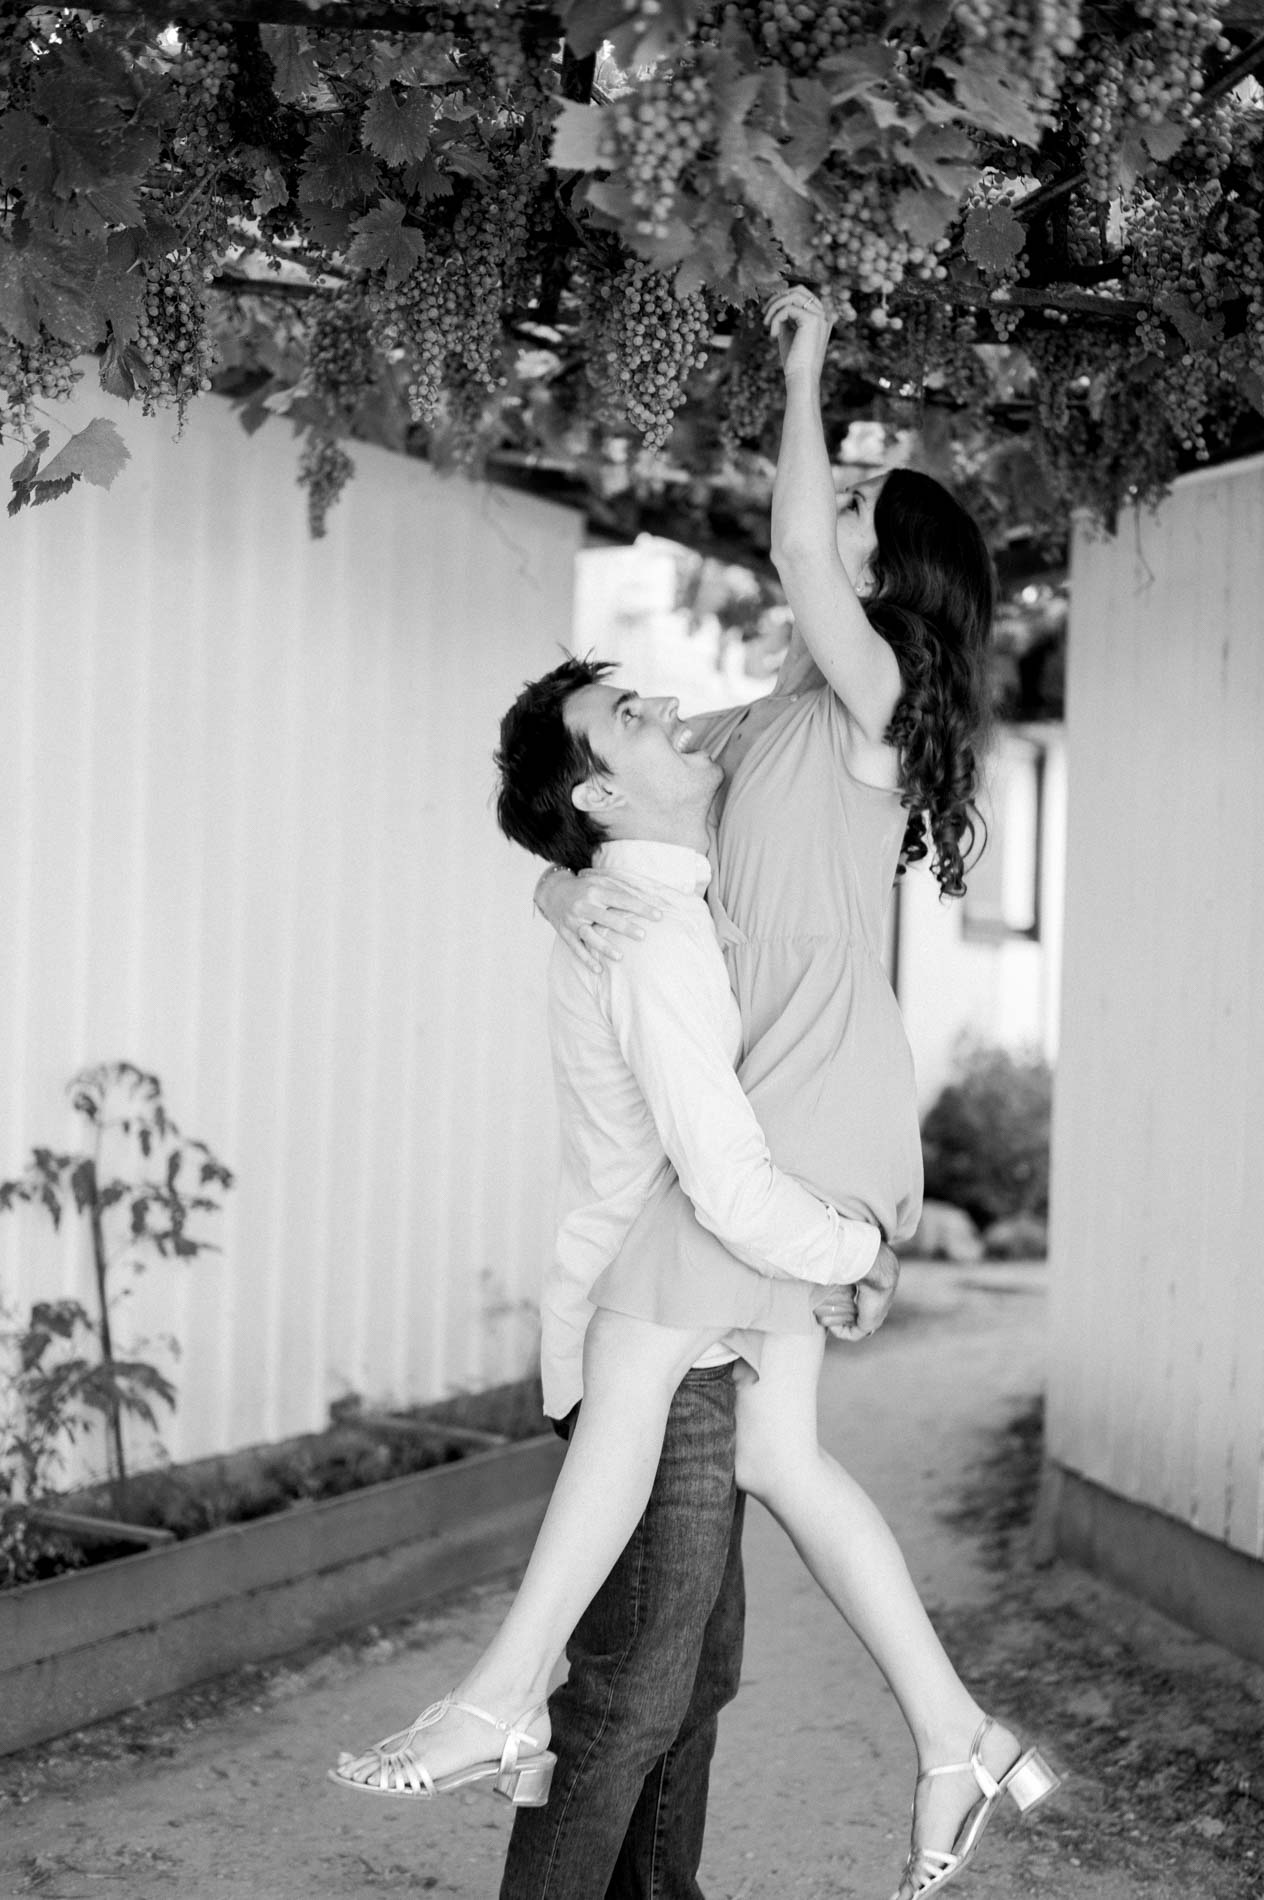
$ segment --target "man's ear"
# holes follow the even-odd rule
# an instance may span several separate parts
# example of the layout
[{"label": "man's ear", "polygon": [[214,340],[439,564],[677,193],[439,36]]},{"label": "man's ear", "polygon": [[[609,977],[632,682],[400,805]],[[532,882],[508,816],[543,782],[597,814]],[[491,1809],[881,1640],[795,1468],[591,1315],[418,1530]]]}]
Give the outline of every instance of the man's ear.
[{"label": "man's ear", "polygon": [[625,802],[624,796],[612,783],[597,776],[593,775],[573,786],[571,794],[572,802],[577,809],[592,814],[597,814],[621,807]]}]

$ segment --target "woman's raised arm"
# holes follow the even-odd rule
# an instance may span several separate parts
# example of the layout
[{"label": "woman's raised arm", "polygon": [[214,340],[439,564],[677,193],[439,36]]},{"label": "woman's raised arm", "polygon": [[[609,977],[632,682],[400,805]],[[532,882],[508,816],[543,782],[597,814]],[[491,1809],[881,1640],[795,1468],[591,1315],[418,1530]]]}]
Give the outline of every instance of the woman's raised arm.
[{"label": "woman's raised arm", "polygon": [[[839,505],[823,430],[820,402],[821,371],[832,323],[820,300],[801,286],[772,299],[766,310],[766,324],[780,351],[786,386],[785,412],[772,501],[771,552],[800,636],[866,742],[881,745],[902,689],[899,668],[892,649],[870,624],[855,590],[859,575],[849,575],[838,546]],[[862,507],[865,502],[858,489],[844,506]]]}]

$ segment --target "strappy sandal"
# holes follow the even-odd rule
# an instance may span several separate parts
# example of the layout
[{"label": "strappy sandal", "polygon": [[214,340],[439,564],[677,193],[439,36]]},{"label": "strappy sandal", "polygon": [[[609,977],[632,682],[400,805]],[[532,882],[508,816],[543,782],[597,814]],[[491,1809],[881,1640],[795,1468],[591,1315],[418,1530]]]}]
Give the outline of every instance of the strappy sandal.
[{"label": "strappy sandal", "polygon": [[1003,1795],[1008,1795],[1021,1814],[1030,1811],[1058,1790],[1061,1780],[1035,1748],[1026,1749],[997,1781],[981,1760],[981,1748],[994,1719],[986,1716],[973,1738],[969,1761],[932,1767],[920,1773],[917,1782],[952,1773],[972,1773],[980,1792],[980,1799],[964,1818],[951,1853],[924,1847],[911,1850],[893,1900],[899,1900],[901,1888],[910,1885],[916,1900],[923,1900],[942,1891],[968,1865]]},{"label": "strappy sandal", "polygon": [[[360,1756],[342,1755],[336,1768],[329,1770],[329,1778],[342,1787],[364,1794],[422,1799],[486,1784],[517,1807],[546,1806],[556,1757],[521,1725],[546,1711],[546,1703],[537,1704],[511,1724],[450,1694],[425,1710],[409,1728],[387,1738]],[[498,1760],[485,1759],[434,1778],[412,1749],[416,1738],[426,1729],[436,1726],[451,1709],[475,1716],[506,1737]],[[368,1779],[357,1778],[355,1772],[368,1770]]]}]

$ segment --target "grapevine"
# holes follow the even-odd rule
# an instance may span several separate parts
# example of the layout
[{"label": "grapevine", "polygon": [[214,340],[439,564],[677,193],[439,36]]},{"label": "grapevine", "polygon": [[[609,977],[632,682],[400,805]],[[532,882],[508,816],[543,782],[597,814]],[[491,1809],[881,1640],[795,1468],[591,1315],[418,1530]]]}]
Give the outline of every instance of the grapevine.
[{"label": "grapevine", "polygon": [[[106,390],[179,415],[211,387],[233,396],[248,421],[287,410],[308,430],[303,479],[320,522],[347,474],[341,440],[364,429],[442,464],[506,472],[631,524],[653,496],[681,520],[752,521],[781,403],[778,366],[760,327],[766,299],[799,278],[838,313],[822,383],[834,430],[952,410],[979,466],[1034,424],[1059,501],[1107,514],[1202,456],[1252,448],[1264,435],[1263,42],[1253,20],[1215,0],[1134,0],[1126,9],[1062,0],[950,0],[893,9],[887,0],[726,0],[553,8],[538,0],[434,0],[413,32],[357,24],[357,11],[316,0],[293,27],[258,19],[193,26],[0,4],[0,418],[8,430],[71,386],[74,358],[98,351]],[[729,343],[704,363],[712,327]]]}]

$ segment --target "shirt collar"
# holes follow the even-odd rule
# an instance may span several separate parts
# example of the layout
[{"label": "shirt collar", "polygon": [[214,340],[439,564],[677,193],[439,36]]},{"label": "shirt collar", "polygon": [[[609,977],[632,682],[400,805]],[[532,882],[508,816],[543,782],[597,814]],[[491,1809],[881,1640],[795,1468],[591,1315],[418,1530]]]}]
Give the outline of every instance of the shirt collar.
[{"label": "shirt collar", "polygon": [[623,871],[646,878],[683,892],[699,895],[705,894],[711,875],[711,866],[707,858],[690,847],[660,842],[621,839],[606,842],[597,849],[593,860],[594,868],[617,873]]}]

